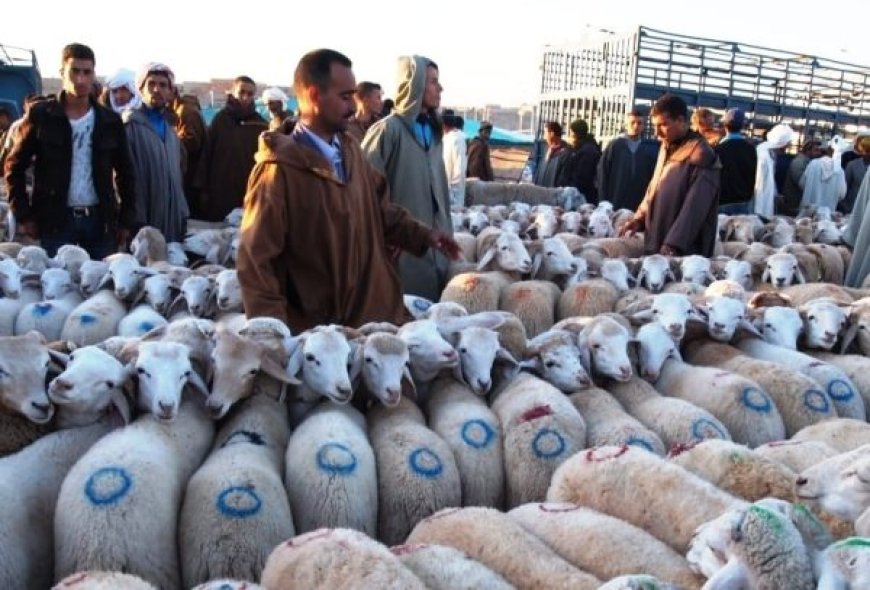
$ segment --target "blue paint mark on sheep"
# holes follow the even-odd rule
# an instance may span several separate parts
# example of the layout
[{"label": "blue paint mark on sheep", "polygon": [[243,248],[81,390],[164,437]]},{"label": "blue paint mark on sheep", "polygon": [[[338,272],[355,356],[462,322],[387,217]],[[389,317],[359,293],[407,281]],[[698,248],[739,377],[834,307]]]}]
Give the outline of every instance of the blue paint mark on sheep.
[{"label": "blue paint mark on sheep", "polygon": [[532,449],[537,458],[550,459],[560,456],[565,450],[567,446],[563,437],[558,431],[548,428],[541,428],[536,435],[532,443]]},{"label": "blue paint mark on sheep", "polygon": [[32,309],[32,316],[37,317],[43,317],[47,315],[51,311],[53,307],[51,303],[36,303]]},{"label": "blue paint mark on sheep", "polygon": [[828,394],[834,401],[843,402],[851,400],[855,394],[850,385],[842,379],[833,379],[828,383],[827,390]]},{"label": "blue paint mark on sheep", "polygon": [[144,334],[154,329],[155,325],[153,322],[143,321],[138,326],[140,333]]},{"label": "blue paint mark on sheep", "polygon": [[427,300],[419,298],[413,299],[413,307],[418,311],[422,312],[427,310],[431,307],[432,303]]},{"label": "blue paint mark on sheep", "polygon": [[251,487],[245,486],[233,486],[223,490],[217,497],[216,507],[220,513],[228,517],[233,518],[242,519],[250,517],[258,513],[262,506],[262,500]]},{"label": "blue paint mark on sheep", "polygon": [[357,459],[352,451],[346,446],[340,443],[333,442],[329,442],[322,445],[318,450],[316,456],[317,466],[323,471],[331,475],[339,475],[346,476],[352,474],[355,470],[357,466]]},{"label": "blue paint mark on sheep", "polygon": [[692,425],[692,433],[696,440],[702,440],[712,438],[720,438],[725,439],[729,438],[728,433],[719,425],[707,418],[697,418]]},{"label": "blue paint mark on sheep", "polygon": [[751,410],[761,413],[770,413],[773,406],[772,402],[765,392],[755,387],[745,387],[740,398],[743,405]]},{"label": "blue paint mark on sheep", "polygon": [[85,325],[92,324],[97,322],[97,317],[91,314],[86,313],[81,315],[79,320],[81,324]]},{"label": "blue paint mark on sheep", "polygon": [[495,437],[495,431],[487,422],[481,419],[472,419],[465,422],[462,427],[461,433],[461,437],[464,443],[473,448],[478,449],[484,449],[491,445]]},{"label": "blue paint mark on sheep", "polygon": [[830,413],[830,403],[827,395],[822,391],[815,389],[810,389],[804,392],[803,400],[805,406],[812,411],[822,413]]},{"label": "blue paint mark on sheep", "polygon": [[262,435],[256,432],[244,430],[239,430],[232,433],[220,447],[223,448],[232,444],[251,444],[259,446],[265,446],[265,441]]},{"label": "blue paint mark on sheep", "polygon": [[133,478],[124,468],[111,466],[98,469],[89,477],[85,484],[84,493],[87,499],[95,506],[110,506],[116,504],[130,492],[133,484]]},{"label": "blue paint mark on sheep", "polygon": [[645,439],[641,437],[635,436],[630,436],[624,443],[625,445],[641,447],[651,452],[654,452],[654,449],[651,443]]},{"label": "blue paint mark on sheep", "polygon": [[435,479],[439,477],[443,471],[443,463],[436,453],[425,447],[420,447],[410,453],[408,463],[412,472],[427,479]]}]

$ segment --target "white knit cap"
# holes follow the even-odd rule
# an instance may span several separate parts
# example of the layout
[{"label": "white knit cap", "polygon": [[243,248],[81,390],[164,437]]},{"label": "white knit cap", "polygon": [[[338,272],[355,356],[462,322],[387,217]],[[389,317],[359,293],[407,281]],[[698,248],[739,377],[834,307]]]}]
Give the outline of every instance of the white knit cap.
[{"label": "white knit cap", "polygon": [[141,90],[149,73],[159,73],[167,76],[170,82],[170,86],[174,88],[175,82],[175,77],[173,72],[167,65],[157,62],[149,62],[140,69],[136,77],[136,85],[137,89]]},{"label": "white knit cap", "polygon": [[791,127],[787,124],[781,123],[769,130],[767,135],[766,142],[771,145],[768,147],[775,149],[785,147],[793,141],[795,134]]}]

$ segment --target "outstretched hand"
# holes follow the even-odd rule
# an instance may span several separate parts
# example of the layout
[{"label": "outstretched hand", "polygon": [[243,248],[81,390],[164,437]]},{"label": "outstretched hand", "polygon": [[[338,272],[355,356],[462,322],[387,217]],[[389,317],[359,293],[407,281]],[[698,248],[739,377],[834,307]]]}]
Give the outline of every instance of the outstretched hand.
[{"label": "outstretched hand", "polygon": [[644,223],[642,219],[634,218],[629,221],[623,225],[619,232],[619,237],[631,237],[638,232],[644,229]]},{"label": "outstretched hand", "polygon": [[440,251],[450,260],[458,260],[460,257],[461,249],[458,243],[453,239],[452,235],[436,230],[431,230],[429,234],[429,246]]}]

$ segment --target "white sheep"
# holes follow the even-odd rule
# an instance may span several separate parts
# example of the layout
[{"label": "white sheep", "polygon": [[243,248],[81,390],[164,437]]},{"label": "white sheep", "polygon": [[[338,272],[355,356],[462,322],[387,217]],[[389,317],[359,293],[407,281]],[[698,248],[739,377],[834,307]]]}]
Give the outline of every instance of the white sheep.
[{"label": "white sheep", "polygon": [[33,245],[25,245],[19,251],[16,257],[16,262],[22,270],[28,271],[32,271],[39,274],[49,268],[51,261],[46,252],[42,247]]},{"label": "white sheep", "polygon": [[810,348],[817,348],[825,350],[831,350],[846,327],[848,313],[837,302],[829,298],[818,298],[807,302],[799,308],[800,315],[804,321],[805,337],[806,346]]},{"label": "white sheep", "polygon": [[564,395],[550,384],[526,373],[520,373],[494,402],[491,408],[502,424],[506,485],[506,506],[510,509],[526,502],[542,500],[551,476],[558,466],[574,453],[586,447],[586,426],[582,416]]},{"label": "white sheep", "polygon": [[715,280],[712,271],[711,261],[707,258],[697,255],[691,255],[685,257],[680,260],[680,268],[681,280],[695,283],[701,285],[706,285]]},{"label": "white sheep", "polygon": [[168,323],[166,319],[150,306],[146,305],[140,305],[130,310],[119,322],[117,329],[117,335],[123,337],[140,337],[153,330],[162,327]]},{"label": "white sheep", "polygon": [[548,382],[563,392],[569,393],[590,387],[592,382],[581,358],[581,351],[578,345],[576,335],[565,330],[551,329],[528,342],[525,353],[525,359],[519,364],[522,368],[532,370]]},{"label": "white sheep", "polygon": [[141,289],[133,301],[134,305],[144,300],[150,306],[158,313],[165,316],[169,310],[173,297],[173,284],[169,275],[161,273],[147,277],[142,283]]},{"label": "white sheep", "polygon": [[234,311],[239,312],[243,311],[243,306],[241,288],[236,270],[224,270],[217,274],[215,278],[215,286],[216,290],[215,295],[218,310],[225,313]]},{"label": "white sheep", "polygon": [[32,330],[38,331],[49,341],[55,341],[60,339],[65,321],[70,314],[82,301],[80,296],[75,290],[65,293],[61,298],[29,303],[20,308],[15,318],[14,334],[24,334]]},{"label": "white sheep", "polygon": [[619,316],[613,315],[601,315],[584,322],[571,325],[571,320],[564,320],[556,325],[571,330],[583,325],[577,336],[578,344],[584,364],[591,374],[595,374],[618,381],[624,382],[630,379],[633,374],[631,363],[628,357],[628,350],[629,342],[633,340],[630,332],[624,319]]},{"label": "white sheep", "polygon": [[420,522],[409,536],[407,543],[431,543],[454,547],[504,577],[509,583],[518,588],[569,588],[581,590],[598,588],[601,582],[593,576],[574,567],[506,514],[490,508],[468,507],[461,509],[449,509],[443,510]]},{"label": "white sheep", "polygon": [[504,502],[505,474],[502,429],[499,421],[483,400],[466,386],[451,379],[442,379],[435,382],[426,408],[429,427],[443,439],[451,449],[459,472],[462,494],[462,504],[469,506],[487,506],[500,509]]},{"label": "white sheep", "polygon": [[735,298],[727,297],[713,297],[706,300],[705,304],[696,308],[702,318],[706,316],[708,334],[715,340],[722,342],[727,342],[731,340],[738,328],[754,335],[761,336],[758,330],[747,318],[747,310],[744,302]]},{"label": "white sheep", "polygon": [[855,522],[870,506],[870,443],[819,463],[801,472],[795,483],[795,493],[800,500],[820,505],[823,510],[845,520]]},{"label": "white sheep", "polygon": [[183,281],[179,294],[170,307],[170,315],[179,303],[183,304],[188,312],[195,317],[208,317],[213,315],[215,307],[214,295],[215,291],[215,282],[207,276],[191,275]]},{"label": "white sheep", "polygon": [[611,221],[611,214],[604,210],[595,209],[590,216],[588,221],[587,230],[588,235],[593,238],[603,238],[615,236],[615,231]]},{"label": "white sheep", "polygon": [[634,445],[663,456],[666,452],[663,442],[655,433],[625,411],[618,401],[606,390],[595,388],[590,389],[573,394],[568,397],[583,417],[587,427],[587,447]]},{"label": "white sheep", "polygon": [[324,402],[314,409],[292,433],[285,454],[285,485],[293,514],[297,533],[304,533],[323,528],[349,528],[361,531],[372,537],[377,536],[378,510],[378,482],[374,452],[368,440],[365,419],[353,406]]},{"label": "white sheep", "polygon": [[[569,502],[617,517],[645,530],[681,554],[685,553],[694,532],[700,525],[711,520],[730,508],[743,505],[742,501],[689,472],[652,453],[632,446],[593,448],[576,454],[563,464],[554,474],[547,495],[547,502]],[[666,489],[680,490],[678,494],[661,493]]]},{"label": "white sheep", "polygon": [[529,337],[533,337],[551,328],[555,320],[555,308],[562,294],[556,285],[549,281],[534,280],[532,281],[520,281],[509,285],[501,290],[499,301],[499,309],[513,314],[521,320]]},{"label": "white sheep", "polygon": [[416,397],[416,391],[410,369],[410,357],[406,343],[395,334],[375,332],[360,341],[358,338],[356,345],[362,348],[362,365],[360,373],[365,392],[384,405],[391,406],[397,405],[402,394],[404,383],[408,387],[412,397]]},{"label": "white sheep", "polygon": [[870,359],[863,355],[843,354],[811,351],[806,353],[824,362],[832,365],[843,371],[854,384],[864,401],[865,408],[870,406]]},{"label": "white sheep", "polygon": [[267,558],[276,544],[295,535],[291,510],[283,482],[283,458],[289,435],[286,405],[265,395],[257,395],[242,402],[223,424],[216,436],[213,450],[188,482],[178,522],[182,581],[186,589],[216,577],[259,579]]},{"label": "white sheep", "polygon": [[765,269],[761,278],[762,283],[768,282],[776,288],[781,288],[791,285],[794,279],[801,283],[805,283],[806,280],[798,265],[798,260],[793,254],[784,252],[779,252],[768,257],[765,264]]},{"label": "white sheep", "polygon": [[45,380],[50,360],[49,352],[45,345],[45,341],[41,334],[33,331],[24,335],[0,337],[0,406],[4,411],[0,415],[4,415],[11,411],[22,415],[35,424],[47,424],[54,414],[54,407],[50,404],[45,387]]},{"label": "white sheep", "polygon": [[108,271],[99,284],[99,288],[106,288],[111,281],[114,286],[114,292],[121,301],[132,299],[138,293],[140,280],[157,272],[153,269],[141,266],[139,262],[133,255],[124,253],[115,253],[103,259],[109,264]]},{"label": "white sheep", "polygon": [[822,555],[821,575],[818,581],[818,589],[822,590],[851,588],[856,590],[860,588],[870,588],[870,540],[866,537],[852,537],[830,545]]},{"label": "white sheep", "polygon": [[396,545],[390,549],[399,558],[403,565],[409,569],[431,590],[476,590],[482,588],[494,590],[509,590],[514,587],[507,583],[500,575],[453,547],[431,544]]},{"label": "white sheep", "polygon": [[479,259],[477,269],[479,271],[490,269],[490,266],[509,272],[529,273],[532,269],[532,260],[522,240],[515,234],[491,228],[492,232],[483,231],[478,238],[478,253]]},{"label": "white sheep", "polygon": [[51,266],[64,269],[68,271],[72,279],[76,284],[80,283],[81,274],[80,271],[81,267],[85,262],[90,260],[90,256],[86,249],[70,244],[63,244],[57,251],[51,263]]},{"label": "white sheep", "polygon": [[81,292],[84,297],[90,297],[97,293],[104,278],[108,274],[109,266],[108,262],[101,261],[87,260],[82,263],[79,269],[79,287]]},{"label": "white sheep", "polygon": [[519,367],[519,362],[513,356],[509,350],[502,345],[499,333],[492,329],[476,326],[470,326],[456,333],[454,347],[459,355],[459,361],[454,370],[454,376],[466,384],[478,395],[485,395],[492,391],[494,385],[499,388],[501,381],[510,379]]},{"label": "white sheep", "polygon": [[646,286],[651,293],[660,293],[668,279],[675,281],[676,279],[670,266],[670,262],[668,258],[658,254],[643,257],[641,268],[637,278],[637,284]]},{"label": "white sheep", "polygon": [[599,314],[613,311],[616,303],[620,296],[620,289],[610,281],[603,279],[591,279],[576,284],[567,286],[561,296],[557,305],[556,317],[560,320],[578,316],[591,317]]},{"label": "white sheep", "polygon": [[804,441],[784,440],[765,444],[753,449],[753,453],[775,461],[790,469],[797,474],[812,466],[838,454],[837,450],[824,442],[810,440]]},{"label": "white sheep", "polygon": [[725,265],[723,278],[738,283],[746,290],[750,290],[754,287],[754,282],[752,266],[748,261],[731,259]]},{"label": "white sheep", "polygon": [[141,265],[152,265],[153,263],[167,260],[167,247],[166,240],[162,233],[157,228],[150,226],[143,226],[131,240],[129,250]]},{"label": "white sheep", "polygon": [[13,259],[4,259],[0,261],[0,289],[6,297],[10,298],[17,299],[23,296],[26,290],[25,285],[38,282],[40,276],[39,272],[22,269]]},{"label": "white sheep", "polygon": [[799,336],[804,330],[804,324],[799,311],[791,307],[777,306],[761,308],[755,320],[755,325],[765,341],[771,344],[791,349],[796,350]]},{"label": "white sheep", "polygon": [[578,268],[573,255],[563,240],[555,237],[542,239],[530,253],[534,252],[531,273],[532,278],[538,278],[542,280],[552,280],[557,277],[568,275],[576,272]]},{"label": "white sheep", "polygon": [[109,572],[89,571],[72,574],[52,587],[52,590],[157,590],[153,585],[136,576],[118,572]]},{"label": "white sheep", "polygon": [[640,301],[624,309],[622,313],[630,318],[634,322],[644,322],[655,321],[662,325],[670,334],[675,341],[681,340],[685,334],[687,320],[692,319],[701,319],[694,304],[686,295],[673,293],[661,293]]},{"label": "white sheep", "polygon": [[442,508],[461,505],[461,487],[459,473],[450,447],[434,432],[426,427],[422,412],[406,398],[402,398],[396,407],[376,406],[368,413],[369,434],[378,469],[378,538],[389,545],[402,542],[418,522]]},{"label": "white sheep", "polygon": [[180,266],[184,267],[188,265],[189,261],[188,257],[184,249],[184,245],[179,242],[169,242],[167,245],[167,262],[174,266]]},{"label": "white sheep", "polygon": [[122,318],[126,315],[126,308],[122,301],[112,292],[107,290],[101,290],[74,308],[67,316],[63,323],[60,335],[61,340],[70,341],[79,346],[85,346],[95,344],[117,334],[117,327]]},{"label": "white sheep", "polygon": [[[287,374],[301,380],[302,384],[294,389],[292,398],[299,406],[298,411],[310,408],[323,397],[339,404],[349,403],[353,394],[352,380],[361,367],[362,347],[352,347],[347,338],[356,338],[359,333],[336,325],[316,327],[301,334],[295,339],[287,366]],[[291,423],[295,421],[295,417],[291,417]]]},{"label": "white sheep", "polygon": [[866,421],[847,418],[840,418],[826,420],[806,427],[791,437],[791,441],[816,441],[823,442],[834,448],[841,453],[848,452],[866,444],[870,444],[870,425]]},{"label": "white sheep", "polygon": [[501,290],[511,282],[499,273],[485,273],[470,272],[457,275],[450,279],[439,298],[441,302],[454,302],[466,309],[468,313],[475,313],[494,310],[498,309]]},{"label": "white sheep", "polygon": [[181,586],[177,534],[177,520],[185,484],[205,456],[214,434],[213,424],[197,404],[189,401],[182,405],[174,424],[168,424],[150,415],[143,415],[131,424],[100,439],[72,468],[61,486],[55,517],[55,538],[56,580],[83,569],[123,570],[141,577],[161,588],[177,588]]}]

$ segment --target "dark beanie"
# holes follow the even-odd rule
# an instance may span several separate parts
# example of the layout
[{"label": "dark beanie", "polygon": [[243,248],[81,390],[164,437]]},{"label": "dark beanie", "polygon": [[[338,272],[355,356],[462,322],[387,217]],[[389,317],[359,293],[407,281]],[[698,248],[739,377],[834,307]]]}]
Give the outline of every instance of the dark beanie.
[{"label": "dark beanie", "polygon": [[588,135],[589,130],[588,123],[584,120],[580,119],[576,119],[570,123],[569,127],[574,134],[581,137]]}]

